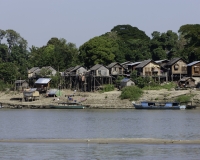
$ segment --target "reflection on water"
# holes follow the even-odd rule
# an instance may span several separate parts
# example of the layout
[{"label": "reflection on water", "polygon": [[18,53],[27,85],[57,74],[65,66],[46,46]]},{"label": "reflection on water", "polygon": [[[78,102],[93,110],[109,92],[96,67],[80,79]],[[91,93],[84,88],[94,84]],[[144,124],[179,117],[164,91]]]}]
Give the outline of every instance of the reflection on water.
[{"label": "reflection on water", "polygon": [[[200,126],[200,110],[179,110],[175,111],[171,110],[161,111],[136,110],[132,109],[110,110],[50,110],[46,109],[42,110],[19,109],[19,110],[0,109],[0,139],[25,139],[29,138],[33,139],[38,138],[42,139],[43,138],[93,138],[151,138],[174,139],[200,139],[200,134],[199,130]],[[131,144],[65,144],[59,143],[55,144],[47,143],[0,143],[0,159],[109,159],[135,159],[197,159],[200,153],[199,149],[200,145],[169,145]]]}]

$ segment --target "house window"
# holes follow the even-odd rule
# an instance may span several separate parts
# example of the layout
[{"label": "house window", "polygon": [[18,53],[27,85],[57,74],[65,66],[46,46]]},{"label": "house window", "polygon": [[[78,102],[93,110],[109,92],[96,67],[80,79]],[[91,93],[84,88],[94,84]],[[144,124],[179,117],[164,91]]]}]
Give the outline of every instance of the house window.
[{"label": "house window", "polygon": [[98,75],[101,75],[101,70],[98,70]]},{"label": "house window", "polygon": [[177,64],[175,64],[174,67],[175,70],[178,70],[179,69],[179,65]]},{"label": "house window", "polygon": [[199,72],[199,67],[194,67],[194,72],[197,73]]}]

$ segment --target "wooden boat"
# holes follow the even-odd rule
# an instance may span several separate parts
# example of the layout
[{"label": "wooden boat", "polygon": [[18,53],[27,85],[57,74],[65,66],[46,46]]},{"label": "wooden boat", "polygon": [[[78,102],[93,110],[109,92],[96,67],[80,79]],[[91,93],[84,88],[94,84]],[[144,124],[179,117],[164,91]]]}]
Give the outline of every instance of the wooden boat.
[{"label": "wooden boat", "polygon": [[54,105],[50,105],[49,108],[52,109],[84,109],[88,107],[81,104],[82,103],[72,102],[62,102]]},{"label": "wooden boat", "polygon": [[137,109],[146,109],[157,110],[155,109],[162,110],[175,110],[186,109],[186,105],[180,105],[180,103],[178,102],[150,102],[144,101],[139,104],[134,103],[136,102],[132,102],[132,103],[136,110]]}]

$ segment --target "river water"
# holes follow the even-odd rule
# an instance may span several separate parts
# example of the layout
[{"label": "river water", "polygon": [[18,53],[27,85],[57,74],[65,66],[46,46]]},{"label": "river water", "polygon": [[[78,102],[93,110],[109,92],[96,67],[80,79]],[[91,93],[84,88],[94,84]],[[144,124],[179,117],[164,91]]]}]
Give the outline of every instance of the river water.
[{"label": "river water", "polygon": [[[0,139],[61,139],[70,138],[75,139],[108,138],[154,138],[163,139],[186,140],[193,140],[200,139],[200,109],[188,110],[154,110],[114,109],[87,109],[83,110],[35,109],[0,109]],[[120,159],[154,159],[171,159],[178,160],[199,159],[200,155],[200,144],[113,144],[98,144],[76,143],[10,143],[0,142],[0,159],[35,160],[42,159],[70,159],[74,160],[97,159],[109,159],[113,160]]]}]

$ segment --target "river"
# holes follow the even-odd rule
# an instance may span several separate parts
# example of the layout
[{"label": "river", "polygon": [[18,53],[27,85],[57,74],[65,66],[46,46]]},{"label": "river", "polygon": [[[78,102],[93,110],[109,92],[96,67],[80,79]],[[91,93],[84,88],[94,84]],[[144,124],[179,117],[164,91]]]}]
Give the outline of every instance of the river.
[{"label": "river", "polygon": [[[114,109],[87,109],[83,110],[35,109],[0,109],[0,139],[81,139],[104,138],[151,138],[162,139],[185,140],[193,140],[200,139],[200,109],[188,110],[154,110]],[[75,160],[86,159],[110,159],[114,160],[119,159],[174,159],[180,160],[187,159],[199,159],[200,155],[200,144],[125,144],[103,144],[71,143],[12,143],[0,142],[0,159],[27,159],[31,160],[42,159],[71,159]]]}]

